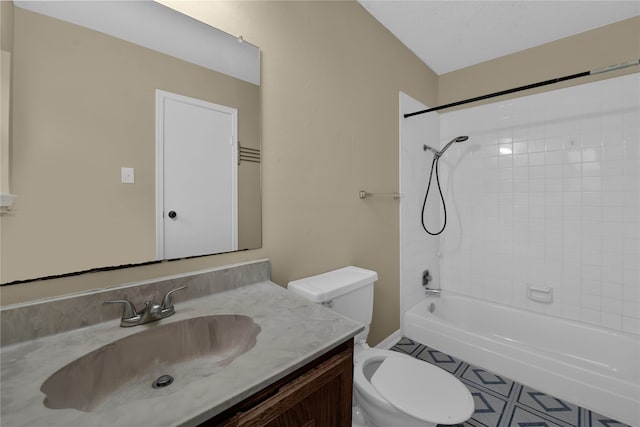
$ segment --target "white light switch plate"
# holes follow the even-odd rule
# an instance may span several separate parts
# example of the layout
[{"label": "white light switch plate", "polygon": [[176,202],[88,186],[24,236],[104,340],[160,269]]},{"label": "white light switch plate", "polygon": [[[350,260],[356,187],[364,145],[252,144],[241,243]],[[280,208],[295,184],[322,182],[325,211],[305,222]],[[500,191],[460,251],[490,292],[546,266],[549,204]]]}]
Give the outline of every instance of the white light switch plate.
[{"label": "white light switch plate", "polygon": [[134,173],[134,168],[125,167],[121,167],[121,182],[124,184],[132,184],[135,182]]}]

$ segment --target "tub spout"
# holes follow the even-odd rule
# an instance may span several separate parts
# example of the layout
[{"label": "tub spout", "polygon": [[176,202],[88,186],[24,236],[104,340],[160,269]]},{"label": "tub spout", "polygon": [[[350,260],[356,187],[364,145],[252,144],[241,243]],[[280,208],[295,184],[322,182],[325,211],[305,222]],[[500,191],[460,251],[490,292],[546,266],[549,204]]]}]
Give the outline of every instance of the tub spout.
[{"label": "tub spout", "polygon": [[428,296],[432,296],[439,297],[441,293],[441,289],[437,289],[425,288],[424,290],[426,295]]}]

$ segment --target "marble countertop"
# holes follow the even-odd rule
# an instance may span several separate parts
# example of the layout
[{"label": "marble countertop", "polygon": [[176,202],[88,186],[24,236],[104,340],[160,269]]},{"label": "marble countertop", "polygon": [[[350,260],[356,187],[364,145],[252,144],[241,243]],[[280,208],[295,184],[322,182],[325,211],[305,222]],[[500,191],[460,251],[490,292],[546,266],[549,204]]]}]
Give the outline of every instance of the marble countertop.
[{"label": "marble countertop", "polygon": [[[1,417],[3,426],[124,426],[141,425],[168,426],[194,426],[210,418],[290,373],[355,335],[363,329],[362,325],[347,318],[296,296],[270,281],[265,281],[176,304],[176,315],[157,322],[131,328],[120,328],[119,319],[3,347],[1,351]],[[73,409],[49,409],[43,405],[45,394],[39,388],[49,376],[70,362],[113,341],[155,326],[194,317],[213,314],[242,314],[252,317],[261,328],[255,347],[241,355],[223,369],[213,374],[190,368],[189,381],[177,382],[168,387],[133,396],[113,396],[91,412],[85,412]]]}]

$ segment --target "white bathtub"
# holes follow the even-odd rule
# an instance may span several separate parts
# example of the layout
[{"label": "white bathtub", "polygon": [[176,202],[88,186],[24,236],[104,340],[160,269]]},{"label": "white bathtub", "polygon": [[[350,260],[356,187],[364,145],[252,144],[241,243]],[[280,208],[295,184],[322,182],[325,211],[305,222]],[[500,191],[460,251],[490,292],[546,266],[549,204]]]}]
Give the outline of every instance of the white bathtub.
[{"label": "white bathtub", "polygon": [[[444,291],[440,298],[430,297],[404,313],[403,332],[406,337],[554,396],[633,426],[640,426],[640,338],[635,335],[621,333],[568,320],[541,315]],[[434,312],[429,314],[428,307],[433,302],[435,306]]]}]

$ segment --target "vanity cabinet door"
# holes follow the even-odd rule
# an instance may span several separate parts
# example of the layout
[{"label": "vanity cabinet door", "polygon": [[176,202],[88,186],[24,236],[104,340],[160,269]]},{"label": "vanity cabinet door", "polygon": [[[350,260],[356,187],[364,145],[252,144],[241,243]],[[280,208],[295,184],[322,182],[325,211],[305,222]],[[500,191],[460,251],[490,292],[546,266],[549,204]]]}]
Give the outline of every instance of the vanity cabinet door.
[{"label": "vanity cabinet door", "polygon": [[242,427],[351,427],[352,377],[352,346],[339,353],[280,387],[278,392],[245,412],[239,413],[221,425],[227,427],[235,426]]}]

